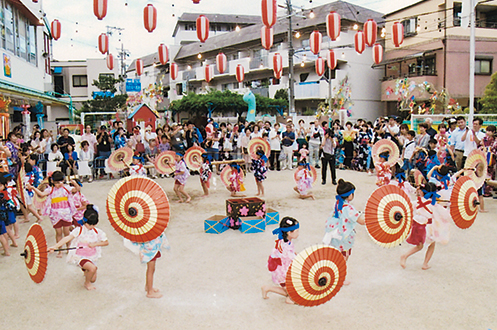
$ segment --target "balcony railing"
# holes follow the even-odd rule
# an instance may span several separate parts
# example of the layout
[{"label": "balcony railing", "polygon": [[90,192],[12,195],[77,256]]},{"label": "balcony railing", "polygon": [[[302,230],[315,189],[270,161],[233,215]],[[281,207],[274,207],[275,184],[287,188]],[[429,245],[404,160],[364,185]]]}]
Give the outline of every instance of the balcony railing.
[{"label": "balcony railing", "polygon": [[187,70],[189,71],[184,71],[183,74],[183,80],[191,80],[196,79],[196,71],[194,70]]},{"label": "balcony railing", "polygon": [[251,89],[254,94],[257,94],[264,97],[269,97],[269,87],[256,87],[258,88],[253,88]]}]

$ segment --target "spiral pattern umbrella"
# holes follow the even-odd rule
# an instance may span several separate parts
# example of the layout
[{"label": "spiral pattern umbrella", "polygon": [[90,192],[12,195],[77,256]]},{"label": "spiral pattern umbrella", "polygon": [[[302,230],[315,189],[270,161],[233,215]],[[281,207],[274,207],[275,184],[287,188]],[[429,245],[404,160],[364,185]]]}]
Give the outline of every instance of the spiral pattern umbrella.
[{"label": "spiral pattern umbrella", "polygon": [[375,190],[368,200],[365,209],[365,220],[367,232],[374,241],[381,246],[389,248],[400,244],[406,239],[411,229],[413,218],[413,207],[409,196],[399,187],[392,185],[386,185]]},{"label": "spiral pattern umbrella", "polygon": [[153,180],[143,177],[139,177],[133,176],[120,179],[111,189],[108,195],[107,202],[107,214],[110,222],[114,229],[122,236],[133,242],[142,243],[151,241],[160,236],[164,231],[168,224],[170,216],[170,206],[167,196],[162,188]]},{"label": "spiral pattern umbrella", "polygon": [[[229,177],[231,176],[232,170],[233,170],[231,166],[225,166],[221,172],[220,177],[221,180],[226,187],[229,187],[230,185]],[[240,170],[240,174],[243,181],[244,178],[244,174],[243,170]]]},{"label": "spiral pattern umbrella", "polygon": [[206,152],[203,148],[196,146],[194,146],[189,148],[185,154],[184,159],[186,164],[189,169],[195,171],[199,171],[202,165],[202,154]]},{"label": "spiral pattern umbrella", "polygon": [[[315,167],[311,165],[310,167],[310,171],[309,172],[313,180],[313,183],[316,182],[318,176],[317,175],[317,171]],[[294,179],[297,184],[299,180],[298,176],[298,172],[301,171],[297,169],[294,174]]]},{"label": "spiral pattern umbrella", "polygon": [[372,152],[374,163],[378,163],[380,158],[379,157],[380,154],[387,151],[389,152],[389,159],[385,162],[391,166],[392,166],[399,160],[400,154],[398,146],[392,140],[388,139],[382,139],[373,145]]},{"label": "spiral pattern umbrella", "polygon": [[341,252],[336,249],[329,246],[321,245],[316,245],[307,248],[298,254],[292,262],[288,270],[286,278],[286,289],[291,299],[297,304],[303,306],[317,306],[325,303],[338,293],[342,286],[346,276],[347,270],[346,262]]},{"label": "spiral pattern umbrella", "polygon": [[24,167],[22,166],[19,170],[18,175],[16,180],[16,184],[18,195],[17,195],[19,200],[23,205],[27,207],[26,200],[26,187],[24,179],[26,175]]},{"label": "spiral pattern umbrella", "polygon": [[108,159],[108,166],[111,170],[116,171],[121,171],[127,168],[129,164],[131,164],[133,156],[133,151],[131,148],[127,147],[123,147],[116,150],[112,153]]},{"label": "spiral pattern umbrella", "polygon": [[48,255],[46,238],[42,228],[39,224],[35,223],[30,228],[27,235],[24,247],[24,252],[20,255],[24,257],[27,270],[32,280],[36,283],[41,283],[46,275],[48,260],[47,253]]},{"label": "spiral pattern umbrella", "polygon": [[248,151],[252,159],[256,159],[256,153],[259,149],[263,150],[266,157],[269,157],[271,152],[270,145],[268,141],[262,138],[257,137],[250,140],[248,144]]},{"label": "spiral pattern umbrella", "polygon": [[427,183],[426,179],[421,171],[417,169],[414,169],[413,172],[414,179],[415,183],[415,186],[418,187]]},{"label": "spiral pattern umbrella", "polygon": [[175,172],[175,156],[177,154],[173,151],[165,151],[161,153],[155,158],[155,160],[154,165],[157,171],[161,174],[167,174],[165,175],[171,174]]},{"label": "spiral pattern umbrella", "polygon": [[464,167],[470,170],[465,170],[465,176],[469,176],[473,180],[475,184],[477,189],[481,188],[483,185],[487,176],[487,170],[488,166],[486,153],[481,150],[475,148],[468,156],[465,162]]},{"label": "spiral pattern umbrella", "polygon": [[477,189],[472,179],[468,177],[460,177],[456,182],[453,188],[450,199],[450,214],[456,226],[462,229],[466,229],[472,226],[478,214],[478,208],[479,206]]}]

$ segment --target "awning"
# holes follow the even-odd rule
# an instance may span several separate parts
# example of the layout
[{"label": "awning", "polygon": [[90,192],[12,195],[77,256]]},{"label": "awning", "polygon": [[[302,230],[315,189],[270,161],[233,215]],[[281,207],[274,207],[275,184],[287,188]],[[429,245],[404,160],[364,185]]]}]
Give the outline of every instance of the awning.
[{"label": "awning", "polygon": [[58,105],[69,106],[70,102],[63,100],[53,96],[41,91],[34,90],[15,84],[0,80],[0,94],[11,97],[23,99],[27,101],[37,102],[41,102],[46,105],[52,105],[56,104]]},{"label": "awning", "polygon": [[375,68],[383,66],[394,63],[396,63],[412,59],[427,56],[425,55],[444,49],[442,48],[438,48],[436,49],[428,50],[423,52],[419,52],[414,54],[406,55],[407,56],[395,58],[383,61],[379,64],[376,64],[372,65],[372,68]]}]

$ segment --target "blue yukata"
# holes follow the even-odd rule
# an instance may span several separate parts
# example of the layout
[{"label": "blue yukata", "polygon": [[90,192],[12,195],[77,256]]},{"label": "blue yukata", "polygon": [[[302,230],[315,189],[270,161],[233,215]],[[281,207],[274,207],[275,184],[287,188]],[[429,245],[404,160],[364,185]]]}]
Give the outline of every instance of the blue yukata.
[{"label": "blue yukata", "polygon": [[331,240],[330,245],[338,249],[342,252],[348,252],[353,247],[355,239],[355,227],[360,216],[360,212],[357,211],[354,206],[345,201],[342,210],[338,211],[339,215],[337,219],[335,216],[335,210],[333,210],[326,222],[325,230],[327,234],[331,232]]}]

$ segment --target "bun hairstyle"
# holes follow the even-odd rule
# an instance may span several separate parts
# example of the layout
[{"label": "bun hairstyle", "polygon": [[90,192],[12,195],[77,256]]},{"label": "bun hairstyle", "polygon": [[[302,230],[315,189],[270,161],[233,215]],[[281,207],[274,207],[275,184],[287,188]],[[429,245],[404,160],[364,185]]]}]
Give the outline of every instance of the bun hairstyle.
[{"label": "bun hairstyle", "polygon": [[90,204],[86,206],[86,209],[83,216],[84,216],[85,222],[86,223],[89,225],[94,225],[98,224],[99,219],[98,217],[98,213],[93,204]]},{"label": "bun hairstyle", "polygon": [[[284,217],[280,222],[279,227],[282,228],[286,228],[294,226],[300,223],[296,219],[286,216],[288,217]],[[288,242],[288,232],[284,232],[283,230],[282,234],[284,242]]]},{"label": "bun hairstyle", "polygon": [[441,166],[437,171],[440,175],[444,176],[448,174],[449,172],[449,168],[445,165],[441,165]]},{"label": "bun hairstyle", "polygon": [[439,189],[436,184],[432,183],[433,182],[429,182],[421,186],[422,190],[424,190],[428,193],[435,192],[437,192]]},{"label": "bun hairstyle", "polygon": [[65,177],[65,175],[60,171],[55,171],[49,178],[49,182],[50,186],[53,186],[55,182],[63,182]]},{"label": "bun hairstyle", "polygon": [[339,178],[338,183],[336,190],[338,195],[341,195],[346,193],[350,191],[355,189],[355,186],[350,182],[342,180],[344,179],[340,179]]},{"label": "bun hairstyle", "polygon": [[385,151],[379,154],[380,159],[381,158],[385,158],[384,159],[388,160],[388,158],[390,155],[389,151]]},{"label": "bun hairstyle", "polygon": [[30,163],[26,162],[25,161],[24,169],[25,167],[25,172],[28,173],[32,172],[33,170],[32,165]]}]

